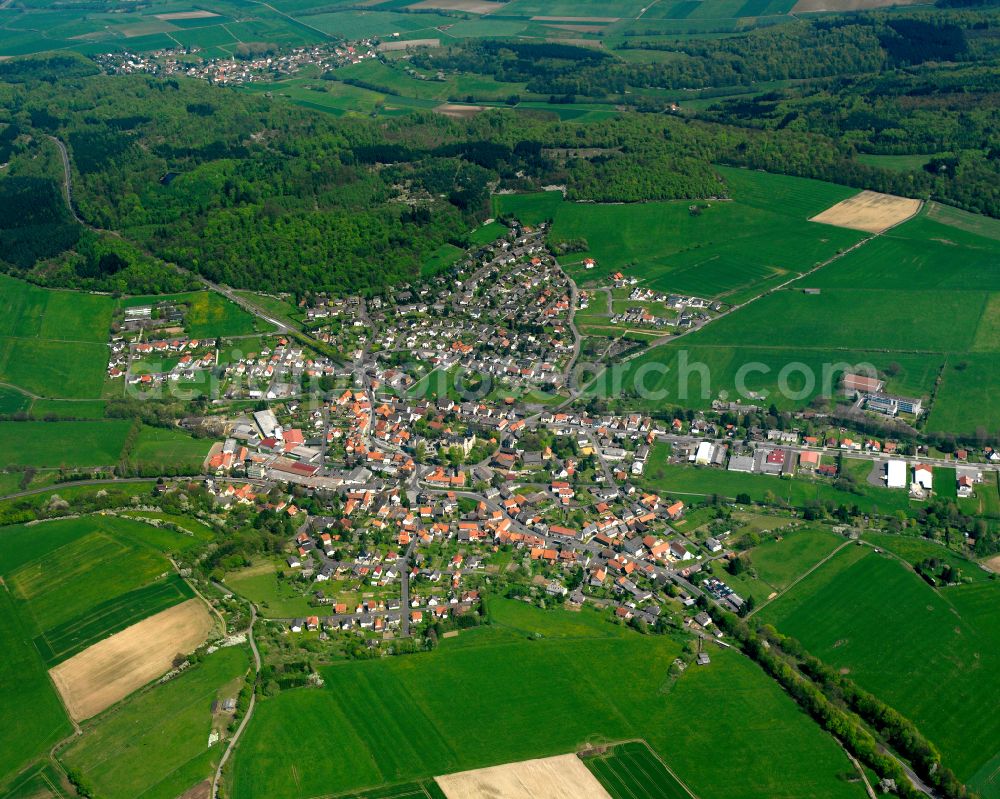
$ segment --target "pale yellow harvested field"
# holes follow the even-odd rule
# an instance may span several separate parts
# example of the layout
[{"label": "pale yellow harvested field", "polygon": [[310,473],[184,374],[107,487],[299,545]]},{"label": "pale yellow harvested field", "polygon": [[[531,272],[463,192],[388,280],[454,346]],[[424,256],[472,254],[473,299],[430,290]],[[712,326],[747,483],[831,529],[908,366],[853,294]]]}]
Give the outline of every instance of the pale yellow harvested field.
[{"label": "pale yellow harvested field", "polygon": [[869,191],[862,192],[827,209],[809,220],[815,222],[874,233],[879,233],[910,218],[918,212],[922,201]]},{"label": "pale yellow harvested field", "polygon": [[927,0],[799,0],[793,8],[791,13],[835,11],[855,11],[896,6],[923,4],[931,5]]},{"label": "pale yellow harvested field", "polygon": [[454,11],[476,14],[487,14],[495,12],[503,8],[507,4],[503,2],[494,2],[490,0],[422,0],[407,7],[414,9],[434,9]]},{"label": "pale yellow harvested field", "polygon": [[437,106],[433,109],[437,113],[454,118],[469,118],[485,110],[485,106],[445,103]]},{"label": "pale yellow harvested field", "polygon": [[167,21],[172,20],[201,19],[221,16],[217,13],[205,10],[194,10],[196,11],[174,12],[153,15],[158,19]]},{"label": "pale yellow harvested field", "polygon": [[550,758],[531,760],[436,777],[436,781],[448,799],[611,799],[607,792],[576,755],[570,754]]},{"label": "pale yellow harvested field", "polygon": [[79,721],[95,715],[170,670],[176,655],[190,653],[205,641],[213,626],[213,620],[202,600],[191,599],[142,621],[92,646],[50,670],[50,674],[72,718]]}]

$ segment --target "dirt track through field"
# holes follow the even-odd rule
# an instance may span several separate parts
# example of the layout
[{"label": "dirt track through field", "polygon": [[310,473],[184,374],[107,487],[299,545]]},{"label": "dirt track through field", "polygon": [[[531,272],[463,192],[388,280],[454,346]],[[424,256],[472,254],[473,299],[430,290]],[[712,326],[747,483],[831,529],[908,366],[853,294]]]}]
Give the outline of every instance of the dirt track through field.
[{"label": "dirt track through field", "polygon": [[550,758],[531,760],[464,772],[434,778],[448,799],[556,799],[611,799],[609,794],[575,754],[569,754]]},{"label": "dirt track through field", "polygon": [[809,221],[873,233],[880,233],[912,217],[920,210],[921,200],[900,197],[871,191],[863,191],[858,194],[832,206],[809,220]]},{"label": "dirt track through field", "polygon": [[192,599],[157,614],[97,643],[52,669],[50,674],[72,718],[79,721],[95,715],[170,670],[174,658],[180,653],[187,654],[204,642],[214,623],[204,603],[197,599]]}]

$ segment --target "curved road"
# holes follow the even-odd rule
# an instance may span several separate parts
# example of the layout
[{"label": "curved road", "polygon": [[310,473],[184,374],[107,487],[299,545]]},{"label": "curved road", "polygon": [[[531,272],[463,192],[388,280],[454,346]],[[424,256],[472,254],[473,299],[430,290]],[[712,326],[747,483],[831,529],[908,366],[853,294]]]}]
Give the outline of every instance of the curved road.
[{"label": "curved road", "polygon": [[68,153],[65,146],[61,140],[51,135],[47,137],[54,142],[59,150],[63,164],[64,174],[64,183],[63,187],[65,199],[70,212],[77,223],[85,227],[90,227],[77,214],[72,199],[72,184],[71,171]]}]

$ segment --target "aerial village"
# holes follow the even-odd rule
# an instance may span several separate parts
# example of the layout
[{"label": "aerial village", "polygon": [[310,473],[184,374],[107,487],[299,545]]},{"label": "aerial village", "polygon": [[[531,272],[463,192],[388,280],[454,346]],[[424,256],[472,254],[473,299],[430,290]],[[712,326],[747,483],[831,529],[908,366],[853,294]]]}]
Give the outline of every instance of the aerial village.
[{"label": "aerial village", "polygon": [[[320,355],[281,333],[256,337],[259,351],[243,353],[236,342],[184,336],[184,309],[167,303],[127,308],[111,334],[109,376],[130,385],[197,383],[200,372],[215,379],[225,413],[218,438],[204,462],[204,479],[220,511],[269,510],[290,520],[278,576],[309,612],[273,618],[289,636],[313,633],[327,641],[345,637],[376,647],[424,632],[475,623],[482,593],[499,589],[537,604],[594,605],[621,623],[649,626],[682,625],[703,636],[718,636],[701,596],[708,595],[737,613],[747,601],[711,566],[738,556],[725,528],[685,527],[689,505],[704,498],[658,491],[654,474],[661,464],[714,474],[745,473],[785,480],[835,482],[843,477],[844,463],[862,464],[865,483],[874,490],[902,492],[917,502],[934,496],[937,458],[885,437],[859,437],[827,423],[769,429],[744,423],[756,406],[719,403],[711,413],[658,414],[593,412],[546,400],[564,389],[581,340],[572,317],[585,299],[544,245],[544,230],[515,227],[491,244],[471,249],[451,270],[377,298],[314,298],[299,310],[311,335],[336,349],[341,358]],[[885,394],[883,382],[850,373],[843,378],[845,401],[887,416],[920,412],[919,401]],[[954,452],[955,495],[971,498],[1000,455],[989,449]],[[256,404],[225,405],[237,396]],[[681,300],[663,295],[664,305]]]}]

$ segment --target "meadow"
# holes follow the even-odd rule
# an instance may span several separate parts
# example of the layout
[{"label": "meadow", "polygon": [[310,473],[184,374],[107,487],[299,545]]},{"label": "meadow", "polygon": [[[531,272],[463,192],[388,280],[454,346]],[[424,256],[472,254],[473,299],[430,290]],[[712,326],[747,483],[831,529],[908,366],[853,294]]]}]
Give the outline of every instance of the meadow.
[{"label": "meadow", "polygon": [[989,574],[981,569],[977,563],[950,549],[939,542],[913,535],[901,535],[866,531],[863,536],[864,540],[897,556],[914,566],[929,558],[941,561],[959,569],[964,577],[974,581],[989,580]]},{"label": "meadow", "polygon": [[494,195],[492,199],[494,214],[498,216],[510,216],[527,225],[537,225],[543,222],[554,220],[563,203],[563,194],[559,191],[547,191],[521,194],[506,194]]},{"label": "meadow", "polygon": [[699,335],[692,334],[681,341],[652,348],[637,357],[606,372],[588,389],[588,393],[615,398],[624,392],[638,392],[635,400],[647,407],[662,407],[665,402],[696,408],[709,408],[712,400],[723,396],[765,407],[772,403],[782,410],[801,408],[818,396],[841,397],[840,377],[844,371],[854,371],[857,364],[871,364],[879,370],[897,372],[887,380],[887,390],[906,395],[929,396],[945,356],[857,350],[853,351],[799,348],[787,340],[774,345],[740,346],[737,340],[730,344],[701,344]]},{"label": "meadow", "polygon": [[891,556],[877,554],[869,547],[850,547],[759,612],[759,617],[801,641],[809,652],[848,674],[861,686],[871,691],[911,719],[940,750],[946,762],[963,781],[976,775],[1000,750],[1000,716],[983,708],[983,698],[989,696],[1000,671],[1000,632],[993,620],[1000,587],[994,581],[936,590]]},{"label": "meadow", "polygon": [[799,577],[845,543],[845,539],[828,530],[814,528],[797,530],[782,534],[781,539],[769,539],[750,551],[750,557],[758,578],[777,590],[782,590]]},{"label": "meadow", "polygon": [[240,596],[253,602],[258,605],[263,616],[275,618],[289,618],[309,615],[315,612],[315,608],[309,604],[308,598],[298,591],[294,590],[289,582],[279,579],[276,565],[270,562],[259,562],[239,571],[227,573],[224,581],[227,587]]},{"label": "meadow", "polygon": [[188,599],[193,593],[174,573],[164,553],[183,550],[195,539],[166,528],[157,528],[141,522],[106,516],[86,516],[34,525],[13,525],[0,530],[0,573],[21,618],[47,666],[55,665],[98,641],[137,622]]},{"label": "meadow", "polygon": [[6,382],[37,396],[63,398],[99,397],[103,385],[107,356],[106,344],[114,303],[110,297],[83,293],[43,289],[0,273],[0,382]]},{"label": "meadow", "polygon": [[209,439],[198,439],[179,429],[175,429],[144,426],[137,439],[132,459],[138,466],[152,466],[158,469],[191,475],[201,473],[204,460],[208,453],[212,443]]},{"label": "meadow", "polygon": [[70,794],[63,788],[61,775],[55,767],[49,763],[42,763],[34,766],[18,775],[9,785],[4,793],[0,793],[1,799],[68,799]]},{"label": "meadow", "polygon": [[166,578],[125,593],[99,604],[83,614],[57,626],[36,637],[34,642],[46,665],[50,668],[82,651],[91,645],[142,620],[193,597],[194,593],[184,580],[173,573]]},{"label": "meadow", "polygon": [[32,401],[29,395],[20,390],[13,388],[4,386],[0,386],[0,414],[13,414],[26,411],[31,407]]},{"label": "meadow", "polygon": [[[732,797],[862,797],[864,791],[837,778],[852,768],[840,750],[754,664],[734,652],[713,651],[711,667],[690,669],[674,684],[666,673],[680,646],[668,637],[643,636],[583,614],[525,608],[512,600],[490,600],[492,626],[465,631],[430,653],[382,660],[345,662],[323,669],[324,687],[289,690],[259,703],[254,720],[234,758],[230,795],[236,799],[263,794],[279,799],[361,790],[366,786],[411,782],[433,775],[573,751],[585,743],[644,738],[696,793]],[[337,756],[314,760],[306,770],[297,766],[303,740],[335,740]],[[727,769],[704,770],[704,758],[722,740],[726,741]]]},{"label": "meadow", "polygon": [[118,462],[131,422],[124,420],[80,421],[46,422],[39,421],[0,422],[0,466],[70,467],[112,466]]},{"label": "meadow", "polygon": [[883,513],[895,511],[914,512],[919,506],[909,500],[905,491],[893,491],[865,484],[864,477],[871,467],[870,461],[847,462],[855,472],[857,493],[838,489],[830,481],[801,475],[789,478],[667,463],[658,463],[655,449],[652,463],[648,464],[645,477],[640,481],[644,488],[656,491],[668,496],[686,497],[690,496],[703,497],[718,495],[731,499],[740,494],[748,494],[752,501],[772,504],[778,501],[799,509],[812,501],[831,502],[837,505],[858,506],[862,511]]},{"label": "meadow", "polygon": [[731,315],[712,323],[689,337],[688,344],[716,344],[765,347],[778,342],[794,342],[797,349],[842,349],[848,357],[859,351],[881,349],[896,352],[961,352],[970,350],[988,295],[981,291],[953,292],[898,289],[879,290],[823,289],[820,295],[812,295],[790,288],[769,294]]},{"label": "meadow", "polygon": [[248,336],[258,332],[269,332],[271,328],[264,322],[258,319],[237,305],[213,291],[206,290],[173,295],[131,297],[123,301],[122,306],[126,308],[158,302],[171,301],[186,305],[184,328],[187,335],[193,338],[218,338],[226,336]]},{"label": "meadow", "polygon": [[31,416],[36,419],[103,419],[105,411],[105,400],[55,400],[37,399],[30,403]]},{"label": "meadow", "polygon": [[5,721],[0,726],[0,786],[4,785],[33,760],[49,749],[52,745],[72,732],[72,728],[40,657],[32,642],[32,635],[19,618],[14,601],[6,587],[0,585],[0,638],[3,642],[3,655],[0,659],[0,717]]},{"label": "meadow", "polygon": [[105,799],[130,799],[141,796],[145,799],[172,799],[211,775],[224,744],[208,749],[207,743],[212,724],[212,705],[216,700],[235,697],[239,690],[237,682],[249,668],[249,656],[243,647],[228,647],[207,656],[196,666],[173,680],[136,695],[87,724],[82,735],[59,755],[66,766],[77,770]]},{"label": "meadow", "polygon": [[997,392],[1000,388],[1000,374],[996,368],[997,354],[967,353],[949,357],[942,374],[942,380],[926,424],[928,432],[962,433],[969,435],[984,432],[994,436],[1000,429],[1000,401],[997,397]]},{"label": "meadow", "polygon": [[[789,279],[825,261],[864,238],[862,233],[808,222],[808,217],[855,192],[850,189],[818,181],[730,169],[721,169],[733,199],[703,203],[700,214],[692,215],[689,200],[620,205],[581,203],[558,203],[550,238],[554,241],[586,240],[587,250],[561,259],[577,281],[605,280],[608,273],[619,270],[657,291],[686,293],[738,302],[764,288]],[[580,263],[586,256],[597,260],[597,269],[588,272]]]},{"label": "meadow", "polygon": [[956,291],[1000,291],[1000,241],[955,227],[933,218],[924,210],[920,215],[889,231],[809,278],[808,285],[822,288],[883,289],[903,288],[901,276],[905,275],[905,288]]},{"label": "meadow", "polygon": [[[140,525],[99,517],[86,517],[72,520],[65,526],[59,522],[47,523],[37,531],[45,533],[45,546],[33,558],[6,574],[5,579],[12,593],[19,602],[24,617],[43,635],[82,616],[99,610],[107,601],[154,582],[158,576],[171,569],[166,558],[154,551],[132,543],[125,534]],[[60,533],[65,527],[84,528],[85,534],[67,543],[60,542]],[[5,535],[0,541],[0,546],[8,545],[10,539]]]}]

